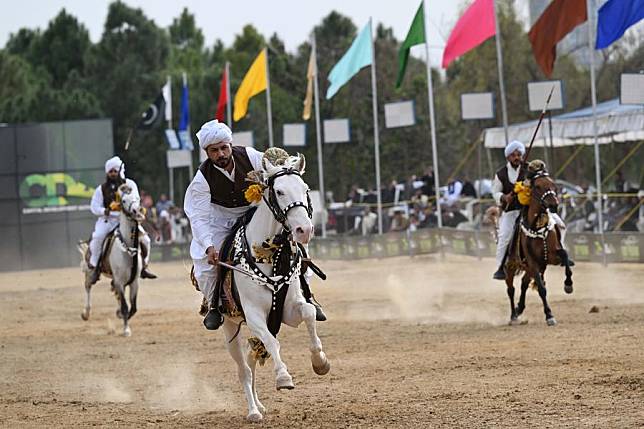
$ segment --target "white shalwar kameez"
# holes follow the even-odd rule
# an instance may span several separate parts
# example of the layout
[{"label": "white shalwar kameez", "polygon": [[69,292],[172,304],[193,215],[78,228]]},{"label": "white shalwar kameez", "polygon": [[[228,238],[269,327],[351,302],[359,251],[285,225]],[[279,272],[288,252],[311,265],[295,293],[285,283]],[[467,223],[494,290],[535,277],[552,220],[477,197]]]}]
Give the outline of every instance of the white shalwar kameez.
[{"label": "white shalwar kameez", "polygon": [[[216,267],[207,263],[206,249],[212,245],[218,252],[238,218],[251,208],[251,206],[229,208],[211,203],[211,194],[209,185],[202,172],[198,169],[186,192],[184,202],[184,210],[190,221],[193,238],[190,247],[190,254],[193,260],[195,277],[204,296],[210,302],[216,279]],[[252,166],[256,170],[261,170],[262,153],[247,146],[246,151]],[[234,182],[235,173],[234,166],[231,174],[215,165],[214,166],[223,173],[225,177]]]},{"label": "white shalwar kameez", "polygon": [[[100,184],[95,190],[91,200],[90,209],[92,213],[98,217],[89,245],[90,251],[90,264],[96,268],[104,240],[107,235],[118,226],[120,213],[119,211],[110,211],[108,216],[105,215],[104,199]],[[148,234],[141,228],[140,242],[147,250],[144,265],[145,267],[149,263],[150,253],[150,239]],[[125,179],[125,184],[129,186],[134,194],[139,197],[138,187],[134,181],[130,179]]]}]

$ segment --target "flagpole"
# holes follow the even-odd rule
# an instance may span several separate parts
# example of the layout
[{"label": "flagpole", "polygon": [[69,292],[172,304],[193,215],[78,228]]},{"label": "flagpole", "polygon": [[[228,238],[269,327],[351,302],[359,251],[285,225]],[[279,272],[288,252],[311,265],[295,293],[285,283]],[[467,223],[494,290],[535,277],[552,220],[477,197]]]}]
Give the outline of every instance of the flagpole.
[{"label": "flagpole", "polygon": [[230,64],[228,61],[225,63],[226,83],[226,90],[227,104],[226,108],[227,114],[227,124],[232,131],[233,122],[232,121],[232,101],[230,89]]},{"label": "flagpole", "polygon": [[323,213],[321,226],[322,228],[322,238],[326,238],[326,216],[327,212],[326,207],[326,199],[324,181],[323,158],[320,121],[319,96],[318,79],[316,42],[315,33],[312,33],[312,47],[314,59],[314,65],[313,69],[315,110],[316,126],[317,155],[319,184],[319,191],[321,195],[323,209]]},{"label": "flagpole", "polygon": [[383,234],[383,223],[381,189],[380,164],[379,141],[378,108],[377,100],[376,69],[375,41],[373,35],[373,31],[372,18],[370,17],[369,23],[372,48],[371,78],[372,82],[372,105],[374,129],[374,154],[375,160],[376,182],[378,221],[378,233]]},{"label": "flagpole", "polygon": [[587,17],[589,54],[591,85],[592,112],[593,124],[594,146],[595,168],[596,180],[598,212],[599,231],[602,245],[602,250],[603,264],[606,265],[607,261],[606,257],[605,240],[603,220],[603,204],[601,182],[601,172],[597,125],[596,104],[597,106],[594,58],[593,33],[593,21],[594,15],[592,10],[591,1],[587,0]]},{"label": "flagpole", "polygon": [[505,139],[506,147],[509,143],[508,130],[508,121],[504,81],[503,68],[503,59],[501,43],[501,36],[500,25],[497,12],[496,0],[492,0],[494,8],[494,14],[496,34],[495,36],[497,55],[497,62],[499,79],[500,93],[501,97],[502,115]]},{"label": "flagpole", "polygon": [[439,188],[440,184],[439,176],[437,148],[433,92],[433,82],[431,72],[429,41],[428,28],[426,16],[426,5],[425,0],[423,0],[423,18],[426,54],[426,69],[428,85],[427,87],[428,93],[429,114],[430,118],[431,138],[432,152],[434,175],[434,182],[436,202],[438,227],[442,229],[442,212],[440,200],[440,192]]},{"label": "flagpole", "polygon": [[268,50],[265,46],[266,60],[266,72],[267,86],[266,93],[267,113],[268,127],[269,147],[274,147],[273,140],[273,135],[272,112],[271,106],[270,83],[269,63],[268,58]]}]

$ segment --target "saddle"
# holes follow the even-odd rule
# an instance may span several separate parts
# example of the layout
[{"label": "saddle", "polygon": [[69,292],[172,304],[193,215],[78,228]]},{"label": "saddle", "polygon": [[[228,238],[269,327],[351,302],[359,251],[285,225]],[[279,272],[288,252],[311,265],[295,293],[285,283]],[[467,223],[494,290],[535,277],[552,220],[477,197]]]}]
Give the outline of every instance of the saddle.
[{"label": "saddle", "polygon": [[[219,265],[218,270],[217,282],[215,286],[215,296],[219,304],[219,311],[231,317],[245,317],[235,282],[232,270]],[[234,243],[240,229],[249,223],[255,211],[254,207],[237,220],[231,231],[227,236],[220,250],[219,255],[220,260],[226,261],[232,265],[236,265],[236,251]],[[289,286],[287,283],[273,294],[273,304],[267,318],[267,325],[270,332],[276,337],[279,332],[281,325],[284,305]],[[272,261],[273,267],[273,275],[285,275],[291,268],[291,260],[294,254],[290,244],[286,242],[286,235],[278,235],[271,245],[279,246],[281,250],[275,253],[277,259]],[[244,255],[247,261],[267,263],[266,254],[256,259],[251,255],[251,248],[247,247]],[[209,309],[205,297],[202,302],[199,314],[204,316]],[[191,271],[191,281],[197,290],[200,290],[194,274],[194,265]]]},{"label": "saddle", "polygon": [[[105,258],[104,255],[109,254],[114,243],[116,237],[114,231],[111,231],[106,237],[103,242],[101,249],[101,255],[99,255],[99,260],[98,264],[100,269],[100,273],[110,278],[111,278],[113,274],[109,260],[109,258]],[[89,247],[89,240],[80,243],[87,244],[87,249],[84,253],[84,257],[85,263],[89,265],[90,258],[91,254]]]}]

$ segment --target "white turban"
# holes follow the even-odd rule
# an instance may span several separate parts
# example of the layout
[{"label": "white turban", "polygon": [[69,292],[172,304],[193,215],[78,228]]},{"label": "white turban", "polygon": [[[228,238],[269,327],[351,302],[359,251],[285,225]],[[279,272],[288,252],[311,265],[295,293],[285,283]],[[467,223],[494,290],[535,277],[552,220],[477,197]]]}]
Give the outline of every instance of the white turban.
[{"label": "white turban", "polygon": [[525,153],[525,148],[524,144],[517,140],[512,140],[505,148],[505,149],[504,153],[506,158],[511,155],[514,151],[518,150],[521,153],[522,157]]},{"label": "white turban", "polygon": [[208,146],[222,142],[233,144],[232,132],[226,124],[218,121],[219,120],[212,120],[202,125],[201,129],[196,134],[201,148],[205,150]]},{"label": "white turban", "polygon": [[122,161],[118,156],[114,156],[106,161],[105,164],[105,173],[107,173],[111,170],[114,169],[118,171],[120,175],[124,180],[125,176],[125,167]]}]

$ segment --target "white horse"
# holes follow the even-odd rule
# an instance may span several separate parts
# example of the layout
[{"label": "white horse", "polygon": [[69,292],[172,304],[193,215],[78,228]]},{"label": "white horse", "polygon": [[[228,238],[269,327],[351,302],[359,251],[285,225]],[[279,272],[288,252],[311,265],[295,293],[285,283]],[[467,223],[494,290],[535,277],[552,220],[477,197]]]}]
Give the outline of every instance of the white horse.
[{"label": "white horse", "polygon": [[[301,178],[305,167],[305,158],[301,155],[289,157],[282,165],[274,165],[266,159],[263,160],[263,179],[265,188],[262,201],[249,223],[245,228],[248,247],[274,237],[286,228],[291,232],[292,241],[306,245],[313,236],[313,227],[310,217],[310,203],[308,197],[308,187]],[[267,318],[273,304],[273,293],[271,289],[243,273],[233,272],[246,323],[252,335],[258,338],[273,358],[277,389],[294,389],[293,380],[280,356],[280,344],[267,325]],[[256,364],[259,356],[246,343],[238,333],[240,318],[232,318],[225,314],[223,326],[228,350],[238,366],[238,373],[248,404],[248,412],[247,419],[252,422],[260,422],[266,409],[259,400],[256,389]],[[298,327],[303,321],[306,325],[310,339],[311,360],[314,371],[321,376],[329,372],[330,365],[316,331],[314,306],[306,302],[301,292],[298,265],[290,277],[284,305],[282,323],[292,327]],[[271,276],[272,264],[256,264],[266,277]],[[281,218],[283,224],[278,221],[277,217]],[[244,267],[243,263],[237,267]]]},{"label": "white horse", "polygon": [[[129,319],[137,312],[136,301],[139,275],[142,264],[142,257],[139,248],[139,240],[140,232],[139,223],[143,221],[145,217],[144,211],[140,204],[140,199],[136,194],[132,193],[130,187],[126,185],[121,185],[118,190],[121,208],[118,228],[111,234],[114,236],[112,245],[105,249],[101,260],[108,262],[109,271],[101,271],[105,275],[112,278],[112,290],[115,294],[120,307],[116,311],[117,316],[123,320],[124,325],[123,336],[131,336],[131,330],[128,324]],[[89,319],[91,304],[90,295],[92,285],[90,281],[91,271],[88,266],[88,246],[86,242],[82,242],[78,247],[83,256],[81,260],[81,269],[85,275],[85,281],[86,301],[84,310],[81,315],[84,321]],[[130,286],[130,309],[125,296],[125,286]],[[98,267],[97,270],[106,266],[101,262],[102,267]]]}]

